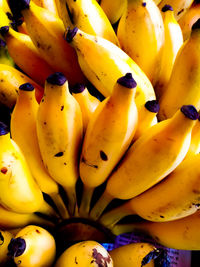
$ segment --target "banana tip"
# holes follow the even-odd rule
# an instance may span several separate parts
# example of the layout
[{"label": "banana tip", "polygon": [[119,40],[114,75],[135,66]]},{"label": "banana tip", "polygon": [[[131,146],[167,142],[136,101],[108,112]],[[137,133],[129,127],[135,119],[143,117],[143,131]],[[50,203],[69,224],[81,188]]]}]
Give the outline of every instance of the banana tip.
[{"label": "banana tip", "polygon": [[26,248],[26,244],[25,240],[19,237],[17,238],[12,238],[8,246],[8,252],[9,250],[8,255],[10,256],[17,257],[21,255],[22,255]]},{"label": "banana tip", "polygon": [[163,6],[162,11],[163,12],[169,11],[173,11],[173,7],[170,5],[167,4]]},{"label": "banana tip", "polygon": [[65,34],[65,39],[68,43],[72,42],[72,41],[78,30],[78,28],[76,27],[71,30],[69,29],[68,28]]},{"label": "banana tip", "polygon": [[181,112],[188,118],[192,120],[197,120],[199,118],[199,114],[195,107],[192,105],[183,105],[181,108]]},{"label": "banana tip", "polygon": [[0,33],[3,37],[4,36],[9,32],[9,26],[4,26],[0,28]]},{"label": "banana tip", "polygon": [[67,79],[64,75],[64,74],[60,72],[56,72],[54,73],[49,76],[48,75],[47,81],[49,84],[61,86],[67,81]]},{"label": "banana tip", "polygon": [[153,113],[158,113],[160,108],[160,106],[157,100],[150,100],[145,103],[145,108],[149,111]]},{"label": "banana tip", "polygon": [[84,84],[78,83],[74,85],[71,89],[72,93],[78,94],[79,93],[83,92],[85,90],[86,86]]},{"label": "banana tip", "polygon": [[20,91],[21,90],[26,91],[33,91],[34,90],[34,86],[30,83],[25,83],[19,86]]},{"label": "banana tip", "polygon": [[134,80],[131,73],[126,73],[125,76],[120,77],[117,81],[117,83],[127,88],[130,88],[131,89],[136,87],[137,85],[136,81]]}]

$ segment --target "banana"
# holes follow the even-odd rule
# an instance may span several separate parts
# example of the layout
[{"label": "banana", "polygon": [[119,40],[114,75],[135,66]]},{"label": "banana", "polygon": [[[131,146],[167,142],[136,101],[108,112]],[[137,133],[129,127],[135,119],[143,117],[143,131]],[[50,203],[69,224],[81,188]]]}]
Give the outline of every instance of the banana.
[{"label": "banana", "polygon": [[45,91],[44,96],[39,106],[36,125],[37,125],[37,132],[40,150],[44,164],[52,178],[63,186],[67,194],[69,203],[68,204],[69,213],[74,215],[76,203],[76,195],[75,188],[77,180],[79,176],[78,166],[79,162],[79,153],[83,135],[82,115],[79,105],[75,99],[70,93],[68,87],[68,83],[64,75],[61,73],[56,72],[47,78],[45,85]]},{"label": "banana", "polygon": [[200,137],[199,139],[200,133],[200,119],[199,117],[195,124],[192,131],[191,140],[190,146],[188,151],[186,155],[186,158],[191,156],[192,155],[200,153]]},{"label": "banana", "polygon": [[58,12],[56,2],[55,0],[32,0],[35,4],[48,10],[58,16]]},{"label": "banana", "polygon": [[74,85],[75,83],[80,82],[84,83],[86,79],[83,74],[78,63],[77,56],[75,50],[65,41],[63,37],[65,30],[64,26],[61,20],[55,15],[51,12],[45,9],[38,6],[29,0],[22,0],[18,1],[21,6],[22,12],[27,29],[29,35],[40,54],[44,59],[54,70],[54,72],[57,71],[63,72],[67,78],[70,84]]},{"label": "banana", "polygon": [[9,55],[7,47],[5,41],[0,38],[0,64],[3,64],[8,65],[14,67],[15,64],[11,56]]},{"label": "banana", "polygon": [[83,132],[85,133],[88,123],[92,117],[93,115],[93,113],[99,104],[100,102],[95,96],[91,95],[86,86],[82,84],[76,84],[72,89],[72,94],[76,100],[79,104],[82,112],[83,126]]},{"label": "banana", "polygon": [[90,214],[92,218],[98,218],[108,203],[115,198],[124,199],[130,199],[142,193],[159,182],[175,169],[183,160],[190,146],[191,136],[192,129],[199,115],[194,106],[189,105],[187,106],[182,106],[171,119],[160,122],[153,126],[136,141],[129,149],[118,166],[113,172],[109,178],[104,192],[93,208]]},{"label": "banana", "polygon": [[7,229],[9,229],[9,231],[16,228],[23,227],[29,224],[35,224],[47,227],[52,228],[54,227],[54,223],[51,221],[43,218],[33,213],[23,213],[25,214],[13,212],[6,209],[0,205],[0,228],[4,230]]},{"label": "banana", "polygon": [[12,211],[20,213],[26,213],[39,212],[44,213],[50,216],[56,216],[54,210],[45,202],[41,191],[33,178],[31,174],[27,163],[24,156],[18,146],[10,137],[7,127],[2,123],[0,123],[0,143],[1,147],[0,156],[0,184],[1,188],[0,199],[0,204],[4,207]]},{"label": "banana", "polygon": [[[0,8],[0,27],[6,26],[10,26],[11,21],[10,21],[5,13],[1,7]],[[0,38],[3,38],[1,35],[0,33]]]},{"label": "banana", "polygon": [[31,172],[33,176],[40,188],[42,192],[46,193],[52,198],[56,205],[62,218],[68,218],[69,215],[61,198],[59,194],[59,188],[57,183],[50,177],[45,168],[42,159],[39,147],[37,135],[36,125],[36,121],[39,104],[37,102],[34,96],[34,87],[29,83],[24,83],[19,88],[19,93],[16,104],[11,115],[11,119],[10,126],[12,139],[17,143],[24,155],[26,159]]},{"label": "banana", "polygon": [[198,167],[200,162],[200,154],[190,156],[190,157],[186,159],[171,173],[162,181],[158,184],[136,197],[130,200],[124,204],[102,216],[100,221],[105,225],[113,225],[122,218],[128,215],[132,215],[134,214],[138,215],[144,219],[157,222],[162,222],[176,220],[185,217],[194,213],[199,209],[200,189],[199,176],[200,178],[200,172]]},{"label": "banana", "polygon": [[5,264],[9,264],[9,258],[7,254],[8,252],[8,245],[13,237],[13,233],[12,235],[9,231],[6,231],[0,230],[0,266],[2,267],[7,265]]},{"label": "banana", "polygon": [[123,76],[117,80],[112,92],[111,96],[107,98],[99,104],[92,117],[88,125],[84,138],[81,155],[79,168],[80,170],[80,176],[85,187],[85,191],[81,203],[80,212],[89,212],[91,196],[94,189],[105,181],[130,145],[137,127],[138,117],[137,108],[134,99],[137,85],[131,73],[128,73],[124,76]]},{"label": "banana", "polygon": [[93,36],[86,33],[82,31],[75,27],[74,29],[66,31],[65,39],[76,49],[78,57],[79,63],[85,75],[88,79],[96,88],[102,94],[106,97],[110,96],[116,82],[119,78],[123,76],[127,73],[131,73],[135,80],[137,84],[136,95],[135,100],[138,110],[139,121],[145,119],[142,117],[143,111],[140,116],[140,110],[148,100],[155,100],[155,93],[152,85],[149,80],[144,73],[134,61],[122,50],[117,46],[107,40],[97,36]]},{"label": "banana", "polygon": [[110,0],[101,0],[100,3],[101,8],[102,8],[109,20],[110,20],[111,24],[114,24],[118,22],[122,15],[126,5],[126,1],[122,0],[115,0],[114,2]]},{"label": "banana", "polygon": [[165,41],[161,58],[161,64],[160,71],[158,77],[158,79],[154,87],[158,99],[159,99],[163,92],[163,88],[165,88],[170,78],[175,59],[178,52],[183,43],[183,37],[181,29],[179,25],[174,16],[174,12],[172,7],[168,5],[165,5],[162,9],[163,20],[164,24],[165,34]]},{"label": "banana", "polygon": [[56,5],[58,13],[59,18],[61,19],[63,23],[65,28],[69,27],[73,27],[72,22],[70,18],[66,4],[66,0],[55,0]]},{"label": "banana", "polygon": [[198,211],[192,215],[186,217],[181,219],[168,222],[149,222],[147,221],[136,223],[125,225],[127,224],[116,225],[113,229],[113,233],[117,235],[134,231],[135,232],[140,232],[148,235],[154,239],[158,243],[166,247],[181,250],[200,250],[200,234],[199,229],[200,215],[200,211]]},{"label": "banana", "polygon": [[184,41],[188,39],[191,33],[191,29],[193,24],[200,18],[200,3],[196,3],[198,4],[193,4],[187,11],[179,20],[178,22],[181,28],[183,36]]},{"label": "banana", "polygon": [[56,245],[54,237],[48,231],[41,227],[34,225],[28,225],[20,230],[15,237],[11,241],[8,246],[9,256],[12,257],[16,265],[20,265],[22,267],[39,267],[43,266],[48,267],[52,266],[55,259],[56,253]]},{"label": "banana", "polygon": [[0,0],[0,9],[1,7],[6,14],[8,13],[11,14],[11,11],[8,4],[7,0]]},{"label": "banana", "polygon": [[126,8],[119,22],[117,30],[117,35],[121,48],[137,63],[147,76],[154,86],[158,76],[160,69],[160,60],[165,40],[163,19],[161,13],[159,9],[153,0],[148,0],[144,2],[143,0],[128,0]]},{"label": "banana", "polygon": [[0,103],[1,103],[10,108],[13,108],[16,102],[18,94],[18,89],[21,84],[28,82],[32,84],[35,88],[35,97],[39,103],[43,95],[43,91],[44,89],[31,79],[27,76],[13,67],[4,64],[0,64]]},{"label": "banana", "polygon": [[192,5],[193,1],[194,0],[162,0],[159,4],[158,6],[161,10],[166,4],[172,6],[174,11],[175,19],[178,21],[190,7]]},{"label": "banana", "polygon": [[200,74],[200,19],[192,26],[192,32],[190,37],[182,46],[179,51],[177,55],[169,82],[165,88],[163,89],[163,93],[159,101],[160,105],[160,109],[158,115],[159,121],[170,117],[183,105],[193,104],[199,111],[200,107],[200,96],[199,92]]},{"label": "banana", "polygon": [[95,267],[99,266],[106,267],[114,267],[112,259],[106,249],[99,243],[95,241],[89,240],[88,240],[86,241],[79,242],[71,246],[64,251],[58,259],[55,265],[55,267],[74,267],[78,265],[82,267],[89,267],[87,266]]},{"label": "banana", "polygon": [[142,266],[149,267],[154,267],[154,259],[157,258],[160,253],[159,249],[158,249],[153,245],[149,243],[139,242],[137,243],[132,243],[121,246],[113,249],[114,250],[109,251],[109,253],[113,261],[115,267],[123,267],[127,266],[136,267]]}]

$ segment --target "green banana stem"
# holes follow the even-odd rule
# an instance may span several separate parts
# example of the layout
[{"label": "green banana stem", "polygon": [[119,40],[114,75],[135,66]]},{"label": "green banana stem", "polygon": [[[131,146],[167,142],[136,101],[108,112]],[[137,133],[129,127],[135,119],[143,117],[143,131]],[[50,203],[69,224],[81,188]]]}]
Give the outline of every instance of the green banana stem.
[{"label": "green banana stem", "polygon": [[60,219],[60,217],[50,205],[44,200],[42,204],[37,212],[41,213],[51,218],[56,219]]},{"label": "green banana stem", "polygon": [[95,188],[88,187],[84,185],[83,192],[83,193],[80,206],[79,211],[80,216],[86,218],[89,216],[91,201],[93,195],[94,189]]},{"label": "green banana stem", "polygon": [[76,193],[75,186],[71,187],[65,187],[67,186],[63,187],[67,195],[68,202],[67,204],[67,208],[69,212],[70,215],[76,217],[78,217],[79,216],[78,209]]},{"label": "green banana stem", "polygon": [[70,216],[66,206],[65,205],[62,198],[61,197],[59,193],[52,193],[50,196],[52,199],[58,210],[59,214],[62,219],[66,219],[70,218]]}]

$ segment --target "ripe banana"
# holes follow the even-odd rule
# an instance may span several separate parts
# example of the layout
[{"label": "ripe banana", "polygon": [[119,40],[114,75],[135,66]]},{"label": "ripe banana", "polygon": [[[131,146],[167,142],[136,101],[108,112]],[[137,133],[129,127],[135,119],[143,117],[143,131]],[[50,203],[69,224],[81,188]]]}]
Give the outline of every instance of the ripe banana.
[{"label": "ripe banana", "polygon": [[[0,27],[7,26],[9,26],[11,21],[10,21],[5,13],[1,7],[0,8]],[[0,33],[0,38],[3,38],[1,35]]]},{"label": "ripe banana", "polygon": [[40,54],[48,63],[55,71],[60,71],[64,73],[68,80],[70,84],[74,84],[78,82],[85,82],[85,78],[79,66],[76,53],[74,49],[65,41],[63,37],[65,30],[64,26],[61,20],[55,15],[49,11],[36,5],[30,0],[21,0],[18,1],[21,6],[23,16],[26,23],[27,30],[29,35]]},{"label": "ripe banana", "polygon": [[40,150],[44,164],[50,175],[53,179],[63,186],[67,194],[69,203],[68,204],[69,213],[74,215],[76,203],[76,195],[75,188],[79,173],[78,168],[80,147],[82,142],[83,130],[81,109],[74,97],[70,93],[68,87],[68,82],[63,74],[57,72],[48,77],[45,84],[45,89],[44,96],[39,106],[37,118],[37,132]]},{"label": "ripe banana", "polygon": [[56,2],[55,0],[32,0],[35,4],[48,10],[58,16],[58,12]]},{"label": "ripe banana", "polygon": [[9,264],[9,258],[7,254],[8,252],[8,245],[13,237],[13,233],[12,235],[9,231],[6,231],[0,230],[0,267],[6,266],[6,264]]},{"label": "ripe banana", "polygon": [[42,192],[46,193],[52,198],[56,205],[62,218],[68,218],[69,215],[61,198],[59,194],[59,188],[57,183],[50,177],[45,168],[42,159],[39,147],[37,135],[36,125],[36,121],[39,104],[37,102],[34,96],[34,87],[29,83],[24,83],[19,88],[19,93],[16,104],[11,115],[11,120],[10,124],[11,132],[12,139],[17,143],[20,148],[26,159],[31,172],[33,176],[40,188]]},{"label": "ripe banana", "polygon": [[89,240],[85,241],[79,242],[71,246],[63,252],[61,256],[58,259],[55,265],[55,267],[69,267],[67,266],[74,267],[78,265],[82,267],[89,267],[87,266],[95,267],[99,266],[106,267],[114,267],[112,259],[106,249],[99,243],[95,241]]},{"label": "ripe banana", "polygon": [[148,221],[130,224],[126,225],[127,224],[117,225],[113,228],[113,233],[117,235],[134,231],[135,232],[140,232],[146,234],[150,236],[157,242],[164,246],[175,249],[182,250],[200,250],[200,234],[199,229],[200,215],[200,211],[198,211],[192,215],[186,217],[181,219],[168,222],[148,222]]},{"label": "ripe banana", "polygon": [[147,76],[152,83],[154,85],[157,80],[157,77],[159,73],[160,67],[161,62],[160,61],[164,44],[164,26],[162,17],[161,13],[159,9],[153,0],[148,0],[144,2],[143,0],[128,0],[126,8],[119,22],[117,30],[117,35],[121,48],[137,63]]},{"label": "ripe banana", "polygon": [[190,157],[192,155],[200,153],[200,137],[199,139],[200,131],[200,119],[199,117],[195,124],[192,131],[191,140],[190,146],[188,151],[186,155],[186,157]]},{"label": "ripe banana", "polygon": [[160,105],[160,109],[158,115],[159,121],[170,117],[183,105],[193,104],[199,111],[200,107],[200,92],[199,88],[200,78],[200,19],[192,26],[192,32],[190,37],[182,46],[179,51],[177,55],[169,82],[165,88],[163,89],[163,93],[159,101]]},{"label": "ripe banana", "polygon": [[5,41],[0,38],[0,64],[3,64],[8,65],[14,67],[14,62],[11,56],[9,55],[7,47]]},{"label": "ripe banana", "polygon": [[28,225],[20,230],[15,237],[11,241],[8,246],[9,256],[12,257],[16,265],[20,265],[22,267],[39,267],[43,266],[48,267],[52,266],[55,259],[56,253],[56,246],[54,238],[48,231],[41,227],[34,225]]},{"label": "ripe banana", "polygon": [[137,84],[133,78],[131,73],[127,73],[126,75],[121,77],[117,80],[112,92],[111,96],[107,98],[99,104],[92,117],[88,125],[84,138],[79,166],[80,170],[80,176],[85,187],[85,191],[81,203],[80,212],[89,212],[91,198],[93,190],[100,185],[106,180],[129,146],[132,140],[136,130],[138,119],[137,107],[134,100],[136,91]]},{"label": "ripe banana", "polygon": [[20,85],[27,82],[31,83],[35,88],[35,97],[39,103],[43,95],[43,88],[40,86],[27,76],[13,67],[4,64],[0,64],[0,103],[1,103],[10,108],[13,108],[16,102],[16,101],[18,94],[18,90]]},{"label": "ripe banana", "polygon": [[142,266],[149,267],[154,267],[154,259],[157,258],[160,253],[159,249],[158,249],[153,245],[149,243],[139,242],[137,243],[133,243],[127,244],[109,251],[109,253],[113,261],[115,267],[129,267],[127,266],[136,267]]},{"label": "ripe banana", "polygon": [[163,88],[165,88],[170,78],[175,59],[178,52],[183,43],[183,37],[181,29],[179,25],[174,16],[174,12],[172,7],[168,5],[166,5],[162,8],[162,12],[165,32],[165,41],[161,57],[161,62],[160,71],[158,77],[158,79],[154,87],[156,92],[157,98],[158,96],[159,99],[163,92]]},{"label": "ripe banana", "polygon": [[95,205],[90,213],[92,218],[98,218],[108,203],[114,198],[125,199],[130,199],[140,194],[153,186],[164,178],[178,166],[184,158],[190,146],[191,136],[192,129],[199,115],[195,107],[188,105],[189,106],[184,106],[170,119],[160,122],[153,126],[136,141],[129,149],[123,158],[121,162],[113,172],[107,182],[106,188],[99,200]]},{"label": "ripe banana", "polygon": [[84,133],[85,133],[88,123],[92,117],[93,115],[93,113],[99,104],[100,102],[95,96],[91,95],[85,85],[81,84],[76,84],[72,89],[72,94],[76,100],[79,104],[81,109],[83,122],[83,129]]},{"label": "ripe banana", "polygon": [[0,0],[0,9],[1,7],[6,14],[8,13],[11,14],[11,11],[8,4],[7,0]]}]

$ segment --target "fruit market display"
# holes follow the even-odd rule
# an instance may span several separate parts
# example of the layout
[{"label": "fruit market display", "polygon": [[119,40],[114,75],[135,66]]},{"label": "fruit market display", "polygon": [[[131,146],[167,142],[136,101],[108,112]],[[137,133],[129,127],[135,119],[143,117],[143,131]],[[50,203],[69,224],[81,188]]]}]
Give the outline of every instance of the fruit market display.
[{"label": "fruit market display", "polygon": [[[200,1],[164,0],[159,1],[145,0],[0,0],[0,266],[42,267],[93,266],[104,267],[149,266],[171,266],[161,246],[181,250],[200,250],[200,233],[199,229],[200,217],[200,115]],[[131,232],[140,233],[153,239],[160,247],[147,242],[137,242],[109,250],[102,246],[102,242],[112,242],[117,235]]]}]

